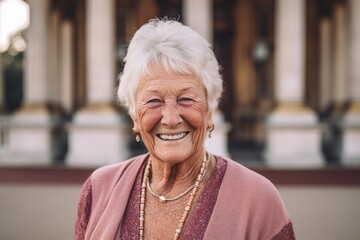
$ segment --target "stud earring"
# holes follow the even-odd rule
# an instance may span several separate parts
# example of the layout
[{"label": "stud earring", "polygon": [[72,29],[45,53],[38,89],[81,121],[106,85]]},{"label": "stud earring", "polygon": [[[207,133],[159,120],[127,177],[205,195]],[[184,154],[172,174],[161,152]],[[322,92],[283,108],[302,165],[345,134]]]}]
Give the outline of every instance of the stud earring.
[{"label": "stud earring", "polygon": [[208,137],[211,138],[212,136],[212,131],[213,131],[215,127],[213,124],[212,127],[208,127],[207,131],[208,129]]}]

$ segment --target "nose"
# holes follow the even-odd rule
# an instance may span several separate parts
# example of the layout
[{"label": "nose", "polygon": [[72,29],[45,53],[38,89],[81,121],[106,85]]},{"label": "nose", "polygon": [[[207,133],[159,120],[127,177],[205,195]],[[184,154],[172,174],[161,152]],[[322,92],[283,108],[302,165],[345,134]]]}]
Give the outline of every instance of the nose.
[{"label": "nose", "polygon": [[165,103],[162,113],[161,125],[162,124],[166,125],[169,127],[175,127],[182,123],[183,120],[179,112],[179,110],[177,106],[177,101],[175,100],[166,100]]}]

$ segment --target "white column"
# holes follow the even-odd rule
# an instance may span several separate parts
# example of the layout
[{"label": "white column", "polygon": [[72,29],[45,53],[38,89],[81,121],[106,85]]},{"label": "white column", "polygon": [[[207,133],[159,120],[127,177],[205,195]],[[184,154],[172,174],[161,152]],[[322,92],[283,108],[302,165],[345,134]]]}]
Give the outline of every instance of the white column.
[{"label": "white column", "polygon": [[120,115],[112,105],[115,94],[115,83],[116,79],[115,62],[115,55],[116,51],[115,44],[115,0],[88,0],[86,4],[86,53],[87,101],[88,105],[76,113],[75,117],[72,124],[69,128],[69,152],[67,163],[71,165],[92,166],[98,166],[110,163],[118,162],[128,157],[128,143],[130,128],[126,123],[123,116]]},{"label": "white column", "polygon": [[114,0],[105,0],[103,1],[93,0],[86,1],[86,50],[87,56],[86,60],[87,68],[87,85],[88,103],[108,103],[113,100],[114,84],[116,78],[115,63],[115,4]]},{"label": "white column", "polygon": [[73,37],[73,28],[72,24],[70,20],[64,20],[61,24],[61,49],[62,49],[61,53],[60,74],[59,72],[60,78],[60,101],[61,105],[67,113],[71,112],[73,109],[73,95],[74,67],[73,69],[74,64],[74,60],[73,52],[74,54]]},{"label": "white column", "polygon": [[279,102],[285,102],[302,103],[304,96],[304,88],[305,64],[304,60],[305,54],[305,0],[276,0],[276,8],[275,37],[275,61],[276,97]]},{"label": "white column", "polygon": [[349,21],[350,27],[350,50],[349,48],[350,59],[349,63],[350,67],[350,79],[349,92],[352,103],[360,103],[360,67],[357,65],[360,61],[360,1],[356,0],[349,0],[349,11],[350,23]]},{"label": "white column", "polygon": [[50,66],[48,59],[49,29],[49,0],[29,0],[28,2],[30,9],[30,24],[27,31],[27,46],[25,58],[25,79],[24,83],[25,91],[25,95],[24,106],[11,118],[9,133],[9,151],[0,161],[7,164],[49,164],[52,160],[52,131],[53,123],[46,105],[48,98],[48,70]]},{"label": "white column", "polygon": [[360,61],[360,1],[356,0],[348,0],[349,14],[349,65],[349,82],[347,91],[348,91],[349,100],[351,104],[344,117],[343,124],[343,139],[342,160],[344,164],[353,164],[360,165],[360,94],[360,67],[357,65]]},{"label": "white column", "polygon": [[300,167],[313,166],[317,166],[322,164],[322,160],[320,152],[321,133],[317,125],[317,119],[313,111],[303,105],[304,96],[305,68],[305,0],[277,0],[276,4],[275,41],[275,94],[278,106],[270,115],[267,122],[267,148],[265,154],[265,159],[269,165],[281,167],[302,166]]},{"label": "white column", "polygon": [[198,33],[205,38],[208,42],[213,43],[213,0],[183,0],[183,16],[185,25],[189,26]]},{"label": "white column", "polygon": [[[210,43],[213,43],[213,4],[213,0],[183,0],[183,11],[184,23],[200,34],[203,37]],[[211,138],[207,138],[205,142],[205,146],[208,151],[214,154],[225,156],[229,156],[227,140],[227,135],[230,129],[230,125],[226,123],[223,115],[221,111],[218,110],[213,113],[213,119],[215,126],[213,133]]]},{"label": "white column", "polygon": [[331,20],[328,18],[323,18],[320,22],[320,29],[319,34],[320,32],[319,40],[320,44],[319,48],[320,64],[320,70],[319,68],[320,76],[320,96],[319,107],[321,111],[325,111],[329,107],[331,102],[332,84],[332,70],[331,72],[332,66],[332,39]]},{"label": "white column", "polygon": [[48,68],[45,66],[49,66],[47,57],[49,40],[48,35],[49,25],[48,27],[49,19],[48,15],[49,5],[49,0],[29,0],[30,14],[30,24],[27,33],[27,40],[28,42],[26,55],[25,88],[25,102],[28,104],[43,104],[47,99],[47,72]]},{"label": "white column", "polygon": [[333,89],[334,113],[335,115],[342,112],[340,111],[344,106],[347,96],[346,86],[347,74],[347,53],[346,49],[347,45],[347,37],[346,25],[347,27],[346,18],[346,10],[344,5],[340,4],[334,7],[334,43],[333,70]]}]

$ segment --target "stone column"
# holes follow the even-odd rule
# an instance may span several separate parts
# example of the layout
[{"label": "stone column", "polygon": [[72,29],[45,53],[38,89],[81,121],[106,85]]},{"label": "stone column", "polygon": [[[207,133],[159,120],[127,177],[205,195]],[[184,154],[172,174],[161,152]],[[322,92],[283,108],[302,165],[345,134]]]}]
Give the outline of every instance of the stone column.
[{"label": "stone column", "polygon": [[79,110],[75,115],[72,124],[69,128],[69,153],[67,161],[68,165],[98,166],[110,163],[118,162],[128,157],[128,143],[130,127],[126,123],[124,117],[120,115],[112,105],[115,98],[115,83],[116,79],[115,60],[115,0],[88,0],[86,4],[86,64],[87,90],[86,94],[88,103],[84,108]]},{"label": "stone column", "polygon": [[360,93],[360,67],[357,65],[360,61],[360,1],[356,0],[348,0],[349,14],[349,65],[349,80],[347,92],[348,96],[349,96],[350,106],[345,115],[343,122],[343,137],[342,162],[345,164],[360,164]]},{"label": "stone column", "polygon": [[203,37],[212,44],[213,42],[213,0],[183,0],[183,15],[184,23],[189,26]]},{"label": "stone column", "polygon": [[64,20],[61,24],[60,30],[61,32],[61,49],[62,49],[61,53],[60,75],[60,82],[59,80],[60,86],[60,101],[61,105],[68,114],[73,110],[73,93],[74,71],[73,67],[74,65],[74,59],[73,52],[74,54],[73,37],[73,28],[72,24],[70,20]]},{"label": "stone column", "polygon": [[342,114],[347,96],[346,85],[347,87],[347,60],[347,37],[346,25],[347,27],[346,18],[346,10],[344,4],[339,4],[334,6],[334,43],[333,47],[334,51],[332,72],[333,78],[333,90],[332,94],[333,98],[333,115],[338,115]]},{"label": "stone column", "polygon": [[[210,43],[213,44],[213,1],[209,0],[183,0],[183,9],[184,23],[200,34],[202,36]],[[220,110],[216,110],[213,116],[215,127],[211,138],[207,138],[205,142],[205,148],[211,153],[220,155],[225,156],[229,156],[227,140],[227,135],[230,129],[230,125],[226,123],[223,114]]]},{"label": "stone column", "polygon": [[267,148],[265,152],[265,159],[270,166],[285,167],[294,167],[298,166],[305,167],[319,166],[323,163],[320,151],[321,133],[317,123],[317,118],[312,110],[303,105],[304,96],[305,58],[305,0],[277,0],[276,4],[275,41],[275,95],[278,105],[274,111],[270,114],[267,120]]},{"label": "stone column", "polygon": [[49,21],[49,0],[29,0],[28,2],[30,9],[30,24],[27,31],[27,44],[25,66],[25,75],[24,88],[25,86],[24,106],[11,118],[9,133],[9,152],[4,156],[1,162],[8,164],[41,164],[49,164],[52,160],[52,130],[54,123],[46,106],[48,99],[48,70],[50,67],[48,59],[49,27],[48,25]]},{"label": "stone column", "polygon": [[29,104],[38,104],[43,105],[48,99],[48,92],[47,87],[48,73],[49,59],[47,54],[49,50],[49,25],[48,27],[49,19],[49,0],[29,0],[30,14],[30,23],[27,36],[28,43],[26,55],[25,88],[25,102]]},{"label": "stone column", "polygon": [[320,68],[319,70],[320,74],[320,96],[319,107],[320,111],[325,112],[329,107],[331,102],[332,82],[332,74],[331,72],[332,66],[331,62],[332,58],[332,29],[331,22],[330,18],[323,18],[320,22],[319,28],[320,28],[319,44]]}]

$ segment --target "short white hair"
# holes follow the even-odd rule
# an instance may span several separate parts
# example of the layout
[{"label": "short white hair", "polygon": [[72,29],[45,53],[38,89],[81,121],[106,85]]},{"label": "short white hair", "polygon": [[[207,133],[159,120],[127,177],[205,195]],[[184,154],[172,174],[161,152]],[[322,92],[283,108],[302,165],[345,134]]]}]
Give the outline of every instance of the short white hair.
[{"label": "short white hair", "polygon": [[168,72],[175,72],[183,74],[195,74],[202,79],[206,90],[208,106],[210,111],[214,112],[217,107],[223,90],[222,79],[220,72],[220,68],[210,44],[202,37],[192,29],[175,20],[161,19],[153,19],[136,31],[129,45],[127,54],[124,60],[125,65],[122,73],[119,74],[119,78],[118,97],[122,105],[126,107],[131,116],[135,116],[136,112],[136,105],[135,98],[136,92],[140,79],[148,75],[151,66],[162,66]]}]

